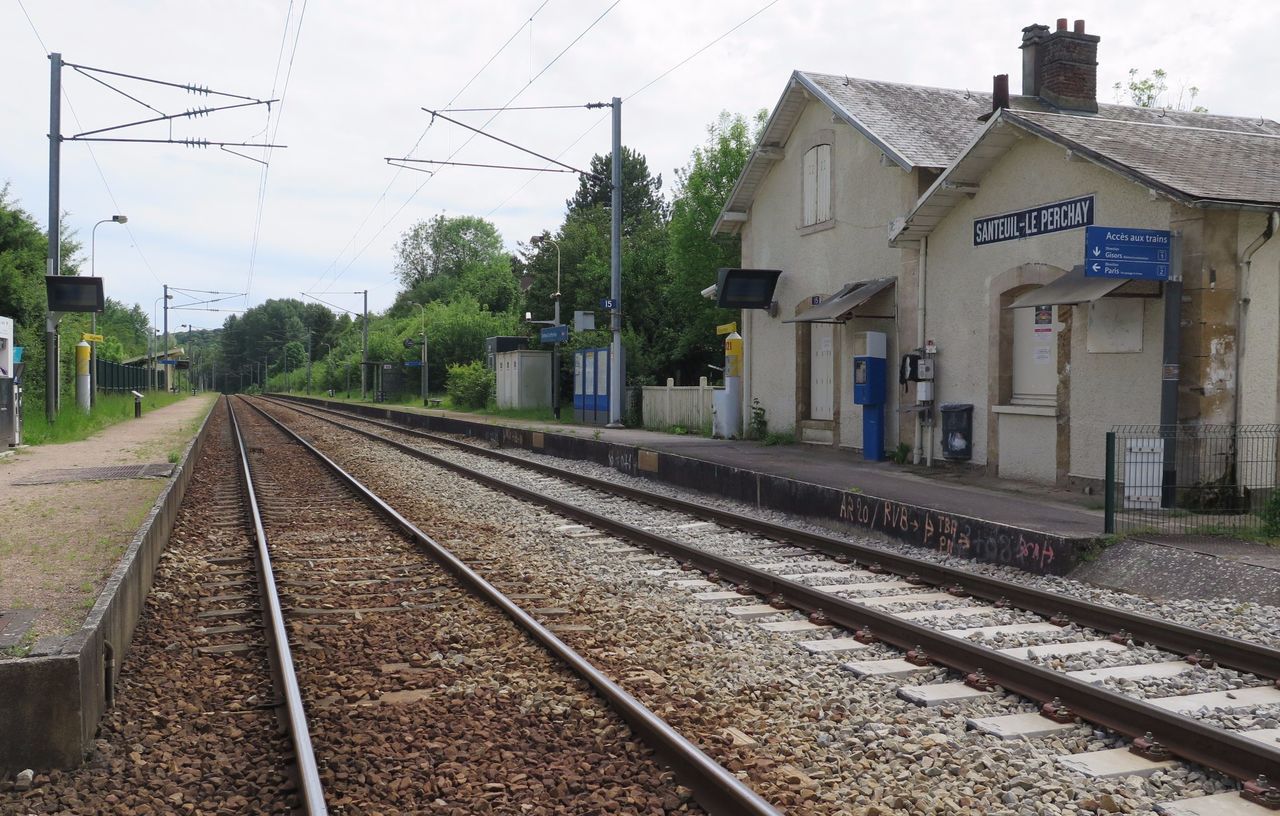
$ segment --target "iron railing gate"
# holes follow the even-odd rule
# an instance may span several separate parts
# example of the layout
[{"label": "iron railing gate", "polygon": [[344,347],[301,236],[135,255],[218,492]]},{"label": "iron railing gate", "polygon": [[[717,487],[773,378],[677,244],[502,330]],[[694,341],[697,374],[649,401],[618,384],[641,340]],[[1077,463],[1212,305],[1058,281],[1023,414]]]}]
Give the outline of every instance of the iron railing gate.
[{"label": "iron railing gate", "polygon": [[1154,534],[1247,534],[1280,537],[1280,493],[1276,490],[1280,469],[1277,447],[1280,442],[1280,425],[1134,425],[1116,427],[1106,435],[1106,475],[1105,498],[1106,533],[1148,532]]}]

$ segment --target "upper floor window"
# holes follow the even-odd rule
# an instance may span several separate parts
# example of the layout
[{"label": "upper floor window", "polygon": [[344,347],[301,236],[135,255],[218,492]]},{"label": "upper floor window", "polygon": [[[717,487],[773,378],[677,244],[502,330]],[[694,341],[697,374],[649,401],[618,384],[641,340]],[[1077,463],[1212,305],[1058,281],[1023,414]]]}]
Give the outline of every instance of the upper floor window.
[{"label": "upper floor window", "polygon": [[803,214],[802,226],[809,226],[831,220],[831,144],[820,144],[811,148],[804,154],[802,188]]}]

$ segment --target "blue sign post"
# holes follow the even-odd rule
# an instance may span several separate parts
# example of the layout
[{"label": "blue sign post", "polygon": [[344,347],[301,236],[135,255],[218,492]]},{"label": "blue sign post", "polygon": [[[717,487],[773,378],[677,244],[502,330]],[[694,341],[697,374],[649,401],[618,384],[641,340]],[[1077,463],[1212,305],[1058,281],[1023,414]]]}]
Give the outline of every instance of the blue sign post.
[{"label": "blue sign post", "polygon": [[1165,281],[1169,279],[1171,251],[1171,235],[1169,231],[1120,227],[1091,226],[1086,228],[1085,245],[1085,276],[1090,277],[1118,278]]},{"label": "blue sign post", "polygon": [[569,338],[569,327],[566,325],[545,327],[540,330],[540,342],[545,343],[560,343],[567,342]]}]

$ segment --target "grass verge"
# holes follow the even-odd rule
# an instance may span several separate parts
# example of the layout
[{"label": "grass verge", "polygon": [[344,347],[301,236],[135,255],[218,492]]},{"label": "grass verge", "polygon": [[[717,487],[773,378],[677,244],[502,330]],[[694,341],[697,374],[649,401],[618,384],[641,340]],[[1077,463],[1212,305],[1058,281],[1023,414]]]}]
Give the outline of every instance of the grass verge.
[{"label": "grass verge", "polygon": [[[49,423],[43,411],[27,411],[23,418],[23,441],[30,445],[55,444],[82,440],[111,425],[134,416],[134,399],[131,395],[103,394],[98,396],[97,403],[91,413],[82,412],[72,401],[64,405],[53,424]],[[175,403],[189,395],[160,392],[147,392],[142,401],[144,413]]]}]

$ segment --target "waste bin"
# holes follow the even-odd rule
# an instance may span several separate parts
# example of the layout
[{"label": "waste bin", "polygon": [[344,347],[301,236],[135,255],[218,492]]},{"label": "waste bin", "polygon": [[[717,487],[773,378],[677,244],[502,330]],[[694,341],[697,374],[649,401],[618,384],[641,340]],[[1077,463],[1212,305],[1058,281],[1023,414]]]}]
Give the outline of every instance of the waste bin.
[{"label": "waste bin", "polygon": [[973,404],[948,403],[940,405],[942,432],[942,456],[947,459],[962,461],[970,460],[972,455]]}]

